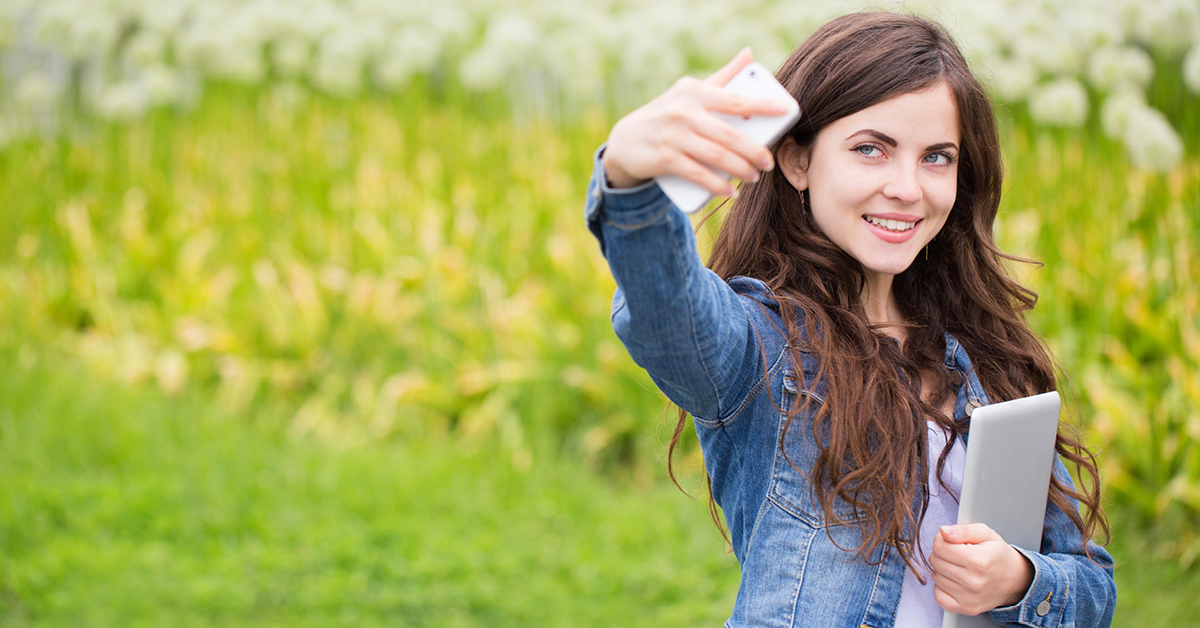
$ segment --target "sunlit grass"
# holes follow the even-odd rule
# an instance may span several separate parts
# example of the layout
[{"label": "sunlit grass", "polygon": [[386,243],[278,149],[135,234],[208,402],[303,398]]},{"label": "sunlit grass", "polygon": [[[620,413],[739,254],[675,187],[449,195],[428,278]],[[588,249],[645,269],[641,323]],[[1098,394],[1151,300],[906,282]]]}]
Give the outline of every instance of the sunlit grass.
[{"label": "sunlit grass", "polygon": [[120,391],[72,367],[18,366],[17,350],[5,344],[0,347],[0,622],[5,626],[247,625],[252,626],[459,626],[714,625],[728,612],[737,583],[737,566],[700,508],[664,484],[647,489],[611,485],[570,461],[540,460],[526,472],[516,471],[502,451],[468,453],[450,440],[430,439],[417,443],[368,443],[343,452],[263,426],[232,422],[220,407],[192,393],[174,401],[154,391]]},{"label": "sunlit grass", "polygon": [[[728,617],[739,574],[701,503],[686,499],[664,481],[644,488],[587,474],[576,461],[542,458],[526,472],[516,471],[502,451],[469,452],[454,438],[431,438],[409,443],[375,441],[341,451],[307,438],[290,438],[275,427],[288,417],[263,412],[257,425],[236,420],[204,393],[171,398],[154,389],[122,390],[69,363],[33,361],[9,340],[0,344],[0,625],[9,627],[170,625],[483,627],[528,626],[715,626]],[[1166,538],[1171,529],[1149,530],[1119,507],[1114,544],[1120,600],[1114,626],[1190,626],[1200,614],[1193,592],[1200,584],[1200,570],[1183,571]]]}]

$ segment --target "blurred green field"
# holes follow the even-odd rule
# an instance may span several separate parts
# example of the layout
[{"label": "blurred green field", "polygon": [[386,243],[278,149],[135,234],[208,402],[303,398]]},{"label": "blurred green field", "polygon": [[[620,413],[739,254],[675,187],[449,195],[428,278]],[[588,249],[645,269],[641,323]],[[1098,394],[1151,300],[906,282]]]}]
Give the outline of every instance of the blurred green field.
[{"label": "blurred green field", "polygon": [[78,368],[37,366],[21,369],[13,346],[0,346],[0,625],[7,626],[495,626],[668,626],[713,625],[729,610],[737,584],[737,566],[701,508],[662,483],[647,488],[613,483],[583,471],[575,461],[544,459],[522,473],[496,452],[470,452],[447,439],[368,443],[345,449],[285,436],[274,414],[259,415],[257,425],[237,420],[196,393],[171,400],[156,391],[129,391],[98,383]]},{"label": "blurred green field", "polygon": [[[644,486],[583,471],[578,461],[546,456],[521,473],[495,450],[471,451],[455,438],[368,442],[344,449],[285,435],[287,417],[270,412],[235,418],[200,392],[170,398],[155,389],[123,389],[96,380],[77,365],[23,362],[10,337],[0,348],[0,626],[403,626],[407,627],[510,626],[716,626],[729,615],[739,573],[700,502],[688,500],[663,481]],[[1120,506],[1113,513],[1120,601],[1114,626],[1198,626],[1200,570],[1181,568],[1162,525],[1150,529]]]},{"label": "blurred green field", "polygon": [[[68,137],[17,143],[0,154],[0,397],[0,623],[7,625],[251,624],[550,625],[712,625],[725,618],[734,596],[738,573],[700,503],[687,500],[665,482],[666,403],[624,353],[607,324],[612,281],[580,217],[591,155],[615,118],[598,110],[555,125],[489,97],[463,95],[444,85],[415,84],[402,95],[343,102],[286,90],[217,87],[191,112],[160,111],[124,126],[83,121]],[[1200,122],[1200,100],[1175,87],[1162,107],[1179,127],[1189,152],[1183,163],[1161,176],[1130,168],[1123,148],[1105,139],[1091,120],[1087,134],[1036,130],[1021,109],[1003,114],[1008,183],[998,233],[1007,249],[1047,264],[1017,269],[1043,297],[1031,318],[1061,360],[1080,430],[1099,449],[1114,526],[1121,601],[1118,625],[1200,625],[1195,591],[1200,575],[1200,256]],[[684,459],[686,487],[702,488],[694,446]]]}]

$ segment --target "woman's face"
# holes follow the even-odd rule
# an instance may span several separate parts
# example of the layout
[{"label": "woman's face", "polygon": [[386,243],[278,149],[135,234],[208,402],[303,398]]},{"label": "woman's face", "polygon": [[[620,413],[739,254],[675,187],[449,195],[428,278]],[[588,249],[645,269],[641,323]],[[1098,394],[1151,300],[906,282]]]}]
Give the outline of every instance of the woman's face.
[{"label": "woman's face", "polygon": [[810,207],[816,223],[827,237],[862,264],[868,275],[897,275],[909,267],[916,256],[942,228],[955,201],[960,134],[957,111],[952,92],[944,81],[925,90],[898,96],[835,121],[818,133],[806,164],[795,147],[780,158],[786,177],[799,190],[808,190]]}]

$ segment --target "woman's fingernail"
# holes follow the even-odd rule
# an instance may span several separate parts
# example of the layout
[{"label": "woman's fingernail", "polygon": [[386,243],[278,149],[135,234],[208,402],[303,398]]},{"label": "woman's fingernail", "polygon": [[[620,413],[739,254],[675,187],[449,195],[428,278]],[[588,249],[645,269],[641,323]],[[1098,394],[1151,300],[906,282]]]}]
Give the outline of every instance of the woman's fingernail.
[{"label": "woman's fingernail", "polygon": [[944,535],[950,538],[953,538],[957,536],[957,529],[953,526],[941,526],[941,531]]},{"label": "woman's fingernail", "polygon": [[774,162],[772,158],[766,157],[760,164],[760,170],[765,171],[763,172],[772,170],[774,166]]},{"label": "woman's fingernail", "polygon": [[738,189],[731,186],[730,191],[727,195],[728,196],[734,199],[736,199],[739,197],[739,193]]}]

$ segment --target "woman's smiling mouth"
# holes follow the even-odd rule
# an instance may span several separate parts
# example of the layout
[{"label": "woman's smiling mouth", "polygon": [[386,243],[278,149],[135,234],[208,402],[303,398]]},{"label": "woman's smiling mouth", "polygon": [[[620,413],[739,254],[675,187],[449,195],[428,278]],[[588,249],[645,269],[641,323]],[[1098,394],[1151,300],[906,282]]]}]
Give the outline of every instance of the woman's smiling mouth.
[{"label": "woman's smiling mouth", "polygon": [[[913,216],[898,216],[886,214],[882,215],[863,215],[863,220],[866,225],[867,230],[877,238],[891,244],[903,244],[913,239],[919,231],[915,228],[924,220]],[[898,218],[909,218],[904,220]]]},{"label": "woman's smiling mouth", "polygon": [[888,219],[867,215],[863,219],[874,225],[892,232],[900,233],[912,229],[918,223],[912,222]]}]

